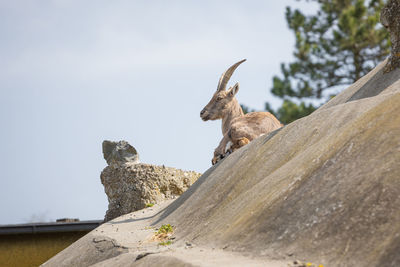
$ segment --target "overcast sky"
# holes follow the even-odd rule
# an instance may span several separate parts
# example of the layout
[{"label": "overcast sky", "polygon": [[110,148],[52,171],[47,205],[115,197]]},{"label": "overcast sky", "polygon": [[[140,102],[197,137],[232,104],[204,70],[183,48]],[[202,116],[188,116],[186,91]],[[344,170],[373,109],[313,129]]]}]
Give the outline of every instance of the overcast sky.
[{"label": "overcast sky", "polygon": [[0,0],[0,99],[1,147],[0,160],[1,168],[0,193],[1,199],[0,224],[17,223],[39,220],[47,221],[65,217],[87,219],[103,219],[108,203],[99,175],[106,163],[102,155],[101,144],[103,140],[126,140],[138,150],[142,162],[204,172],[210,167],[213,151],[222,137],[220,121],[203,122],[198,115],[215,91],[220,76],[230,65],[244,58],[248,60],[237,69],[229,84],[240,81],[240,89],[237,97],[240,103],[262,111],[267,100],[277,107],[280,102],[269,94],[273,75],[280,74],[280,62],[291,62],[294,43],[293,35],[287,28],[284,13],[287,5],[300,7],[304,10],[310,10],[310,4],[290,0],[278,1],[114,1],[96,0],[90,1],[50,0],[36,1]]}]

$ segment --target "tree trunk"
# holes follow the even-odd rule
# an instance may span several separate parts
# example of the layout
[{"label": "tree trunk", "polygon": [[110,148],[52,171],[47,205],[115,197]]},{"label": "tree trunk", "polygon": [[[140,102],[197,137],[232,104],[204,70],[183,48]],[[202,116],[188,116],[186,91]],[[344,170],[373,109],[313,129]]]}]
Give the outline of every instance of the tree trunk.
[{"label": "tree trunk", "polygon": [[383,26],[387,28],[389,32],[392,45],[392,50],[387,64],[384,69],[384,72],[389,72],[396,68],[400,68],[400,0],[390,0],[387,4],[383,9],[381,13],[381,22]]}]

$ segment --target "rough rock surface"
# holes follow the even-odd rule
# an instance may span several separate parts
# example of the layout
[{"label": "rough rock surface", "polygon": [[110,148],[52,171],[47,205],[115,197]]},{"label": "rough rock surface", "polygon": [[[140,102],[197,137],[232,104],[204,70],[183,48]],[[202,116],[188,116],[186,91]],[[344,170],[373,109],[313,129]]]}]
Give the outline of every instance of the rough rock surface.
[{"label": "rough rock surface", "polygon": [[73,244],[44,264],[42,266],[91,266],[95,267],[158,266],[217,266],[215,267],[226,266],[240,267],[244,266],[265,267],[288,267],[287,261],[251,259],[237,253],[227,252],[221,249],[198,247],[192,244],[186,242],[180,245],[177,249],[170,246],[162,246],[153,240],[156,229],[150,222],[159,215],[170,204],[172,200],[168,200],[160,204],[157,204],[152,207],[121,216],[109,222],[103,224]]},{"label": "rough rock surface", "polygon": [[108,166],[109,165],[117,166],[125,164],[135,164],[139,163],[139,156],[135,148],[127,142],[122,140],[123,141],[116,142],[105,140],[102,144],[103,154],[104,158],[107,162]]},{"label": "rough rock surface", "polygon": [[[296,121],[267,136],[263,136],[236,151],[203,174],[187,191],[166,207],[155,207],[122,216],[101,226],[50,260],[45,266],[67,266],[73,257],[85,257],[87,262],[96,257],[96,266],[104,266],[112,261],[118,266],[142,266],[148,264],[169,266],[179,265],[222,266],[286,266],[296,260],[329,266],[400,266],[400,89],[400,68],[384,74],[383,70],[386,60],[364,77],[312,114]],[[94,235],[98,238],[106,237],[129,249],[126,253],[104,260],[105,256],[97,257],[92,250],[84,253],[76,249],[80,244],[93,242]],[[152,237],[156,228],[162,224],[172,224],[175,228],[171,246],[160,246]],[[77,266],[89,266],[83,259]]]},{"label": "rough rock surface", "polygon": [[159,203],[167,199],[173,199],[178,197],[185,191],[202,175],[193,171],[184,171],[179,169],[140,163],[142,164],[128,164],[107,166],[101,174],[101,181],[104,186],[109,203],[108,209],[105,216],[105,222],[122,215],[144,208],[148,205]]}]

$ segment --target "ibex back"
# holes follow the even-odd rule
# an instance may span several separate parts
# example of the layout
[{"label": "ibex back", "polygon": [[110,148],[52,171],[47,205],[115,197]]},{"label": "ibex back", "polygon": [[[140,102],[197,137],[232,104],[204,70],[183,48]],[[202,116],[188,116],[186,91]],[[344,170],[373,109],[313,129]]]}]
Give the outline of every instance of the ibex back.
[{"label": "ibex back", "polygon": [[205,121],[222,119],[222,131],[223,137],[218,147],[215,149],[212,164],[216,164],[219,160],[225,157],[239,148],[247,144],[257,137],[275,130],[283,126],[270,112],[253,112],[245,114],[244,113],[235,96],[239,89],[239,83],[237,83],[226,91],[226,86],[233,73],[238,66],[245,61],[245,59],[236,63],[223,73],[219,81],[216,91],[209,102],[200,113],[200,117]]}]

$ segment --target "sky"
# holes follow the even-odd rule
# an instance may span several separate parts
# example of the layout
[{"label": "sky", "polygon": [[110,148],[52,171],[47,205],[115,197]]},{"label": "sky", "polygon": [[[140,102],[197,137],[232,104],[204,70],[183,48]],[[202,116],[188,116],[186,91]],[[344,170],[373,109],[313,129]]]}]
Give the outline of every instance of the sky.
[{"label": "sky", "polygon": [[0,137],[1,142],[0,165],[0,224],[8,224],[55,220],[64,217],[86,220],[103,219],[108,203],[100,178],[100,173],[106,166],[101,147],[103,140],[126,140],[137,149],[141,162],[203,172],[210,168],[213,152],[222,137],[220,121],[204,122],[199,117],[200,110],[207,104],[215,90],[220,76],[229,66],[242,59],[248,59],[236,71],[228,85],[241,82],[237,96],[239,102],[257,110],[263,110],[266,100],[276,108],[282,103],[271,95],[272,77],[280,74],[280,63],[293,60],[294,38],[286,25],[285,6],[298,7],[307,12],[312,10],[312,4],[293,0],[271,1],[204,0],[200,1],[110,1],[102,0],[84,1],[72,0],[14,1],[0,0]]}]

